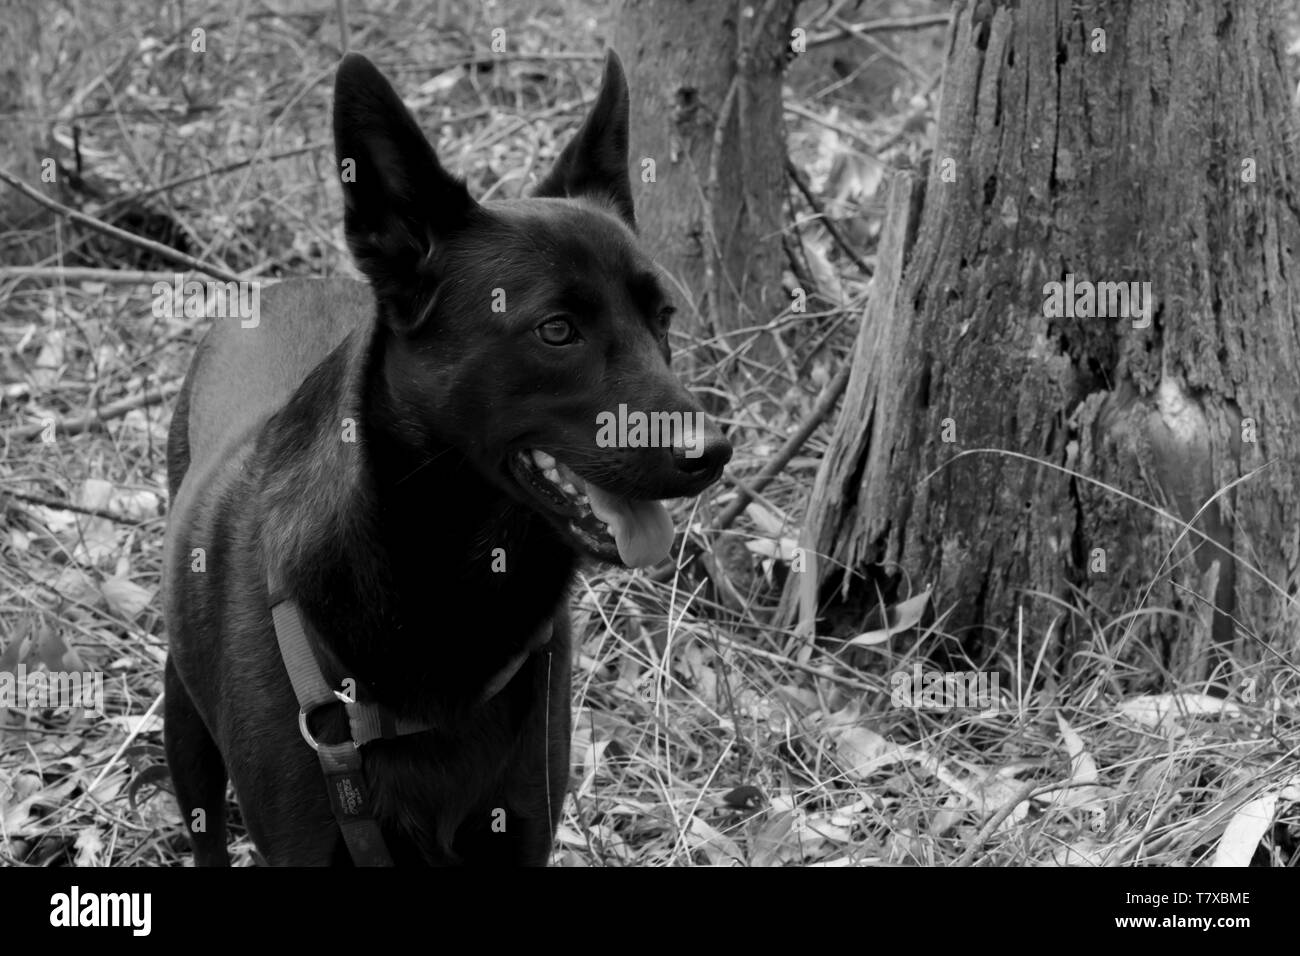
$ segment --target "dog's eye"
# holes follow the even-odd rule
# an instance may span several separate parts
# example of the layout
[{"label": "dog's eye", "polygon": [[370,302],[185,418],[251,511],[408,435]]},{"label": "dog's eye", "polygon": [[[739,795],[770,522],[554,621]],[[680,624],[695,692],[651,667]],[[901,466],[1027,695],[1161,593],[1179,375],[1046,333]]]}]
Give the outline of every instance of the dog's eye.
[{"label": "dog's eye", "polygon": [[551,318],[537,327],[535,331],[545,344],[553,346],[560,346],[569,344],[577,339],[577,332],[571,322],[563,318]]},{"label": "dog's eye", "polygon": [[659,312],[656,317],[656,324],[661,334],[666,334],[671,322],[672,317],[677,311],[675,307],[671,306],[665,306]]}]

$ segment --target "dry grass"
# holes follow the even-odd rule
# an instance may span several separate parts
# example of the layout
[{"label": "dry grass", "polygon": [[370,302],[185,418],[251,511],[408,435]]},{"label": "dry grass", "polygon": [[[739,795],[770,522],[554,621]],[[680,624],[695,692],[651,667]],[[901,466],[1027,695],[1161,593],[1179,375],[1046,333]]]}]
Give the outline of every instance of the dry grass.
[{"label": "dry grass", "polygon": [[[587,571],[576,585],[575,772],[555,859],[565,865],[1205,865],[1223,844],[1259,865],[1295,865],[1300,779],[1296,777],[1296,668],[1276,657],[1232,669],[1255,680],[1251,692],[1226,703],[1180,674],[1120,664],[1126,618],[1102,621],[1066,605],[1052,634],[1011,633],[971,670],[998,671],[1001,686],[982,709],[907,708],[891,700],[891,678],[954,643],[938,620],[861,647],[804,642],[770,624],[828,426],[827,422],[730,529],[716,530],[734,485],[677,517],[706,552],[663,583],[625,572]],[[165,640],[156,602],[165,501],[163,452],[170,402],[121,409],[85,431],[7,438],[0,464],[0,671],[26,646],[28,660],[104,671],[106,716],[0,710],[0,860],[22,864],[181,865],[189,854],[162,771],[159,707]],[[66,111],[56,129],[67,142],[74,113],[88,176],[114,196],[196,176],[149,199],[176,220],[199,257],[259,276],[354,273],[343,246],[328,140],[328,94],[338,35],[324,14],[275,17],[228,2],[205,25],[209,54],[190,55],[188,26],[154,21],[154,6],[124,0],[77,23],[56,9],[45,29],[79,56],[62,61],[49,100]],[[352,45],[379,60],[476,195],[514,196],[553,157],[593,89],[605,24],[595,4],[524,3],[485,18],[478,4],[391,0],[353,18]],[[199,332],[192,321],[152,318],[148,286],[80,277],[57,283],[5,280],[0,285],[0,377],[4,423],[39,429],[43,420],[82,417],[180,382]],[[814,316],[773,316],[773,327],[801,326],[777,368],[743,370],[723,391],[738,448],[730,475],[748,483],[811,411],[852,344],[867,278],[815,223],[800,191],[791,190],[791,230],[807,243],[823,298]],[[856,225],[848,238],[868,253],[880,226],[870,198],[878,166],[852,151],[856,140],[914,154],[925,140],[913,97],[927,84],[909,77],[894,109],[874,117],[832,115],[819,96],[798,101],[791,116],[792,155],[826,205]],[[506,26],[519,56],[476,71],[492,26]],[[1073,635],[1068,678],[1038,649]],[[934,75],[933,48],[918,35],[912,54]],[[743,351],[743,337],[709,344],[723,353]],[[237,826],[236,861],[248,862],[250,846]],[[461,29],[436,29],[441,7]],[[59,227],[63,248],[85,238]]]}]

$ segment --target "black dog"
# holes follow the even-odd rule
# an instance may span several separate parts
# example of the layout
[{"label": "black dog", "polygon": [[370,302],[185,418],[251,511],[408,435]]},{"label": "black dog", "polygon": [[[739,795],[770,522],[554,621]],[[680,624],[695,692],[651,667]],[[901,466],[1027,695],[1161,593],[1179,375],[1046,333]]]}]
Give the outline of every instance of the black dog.
[{"label": "black dog", "polygon": [[[171,643],[166,669],[166,751],[199,864],[228,864],[223,802],[229,776],[256,848],[269,864],[546,863],[569,773],[570,642],[566,594],[580,553],[640,567],[662,560],[674,531],[660,499],[696,495],[717,479],[731,448],[670,371],[665,333],[672,307],[636,238],[627,167],[627,88],[617,57],[608,56],[598,102],[533,198],[478,204],[447,171],[389,84],[366,59],[351,54],[338,68],[333,123],[349,247],[370,284],[339,280],[292,280],[262,289],[257,327],[220,319],[201,344],[179,400],[167,444],[172,509],[167,533],[165,607]],[[659,425],[698,424],[649,442],[636,414],[651,413]]]}]

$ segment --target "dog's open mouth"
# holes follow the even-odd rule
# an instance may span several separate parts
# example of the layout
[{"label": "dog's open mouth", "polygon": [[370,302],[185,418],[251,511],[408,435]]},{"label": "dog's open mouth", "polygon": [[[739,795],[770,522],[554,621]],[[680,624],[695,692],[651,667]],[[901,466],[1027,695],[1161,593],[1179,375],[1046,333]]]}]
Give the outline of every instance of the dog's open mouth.
[{"label": "dog's open mouth", "polygon": [[648,567],[669,556],[675,530],[666,509],[661,501],[631,499],[614,494],[582,478],[552,456],[539,450],[516,452],[510,459],[511,469],[517,481],[550,511],[567,522],[570,532],[593,554],[609,562],[620,561],[628,567]]}]

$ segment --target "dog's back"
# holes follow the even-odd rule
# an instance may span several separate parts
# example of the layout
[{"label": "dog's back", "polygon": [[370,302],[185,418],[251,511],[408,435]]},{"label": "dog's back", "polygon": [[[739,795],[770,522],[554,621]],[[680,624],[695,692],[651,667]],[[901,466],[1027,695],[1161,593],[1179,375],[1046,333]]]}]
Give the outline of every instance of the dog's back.
[{"label": "dog's back", "polygon": [[[255,324],[235,318],[217,320],[201,340],[179,398],[168,437],[168,475],[172,514],[184,509],[189,495],[179,495],[182,479],[190,468],[196,473],[189,487],[202,486],[204,473],[227,460],[222,450],[237,450],[271,413],[283,407],[307,376],[352,330],[364,329],[374,321],[375,303],[370,288],[358,280],[338,279],[293,279],[261,287]],[[196,405],[189,398],[196,389],[205,399]]]}]

